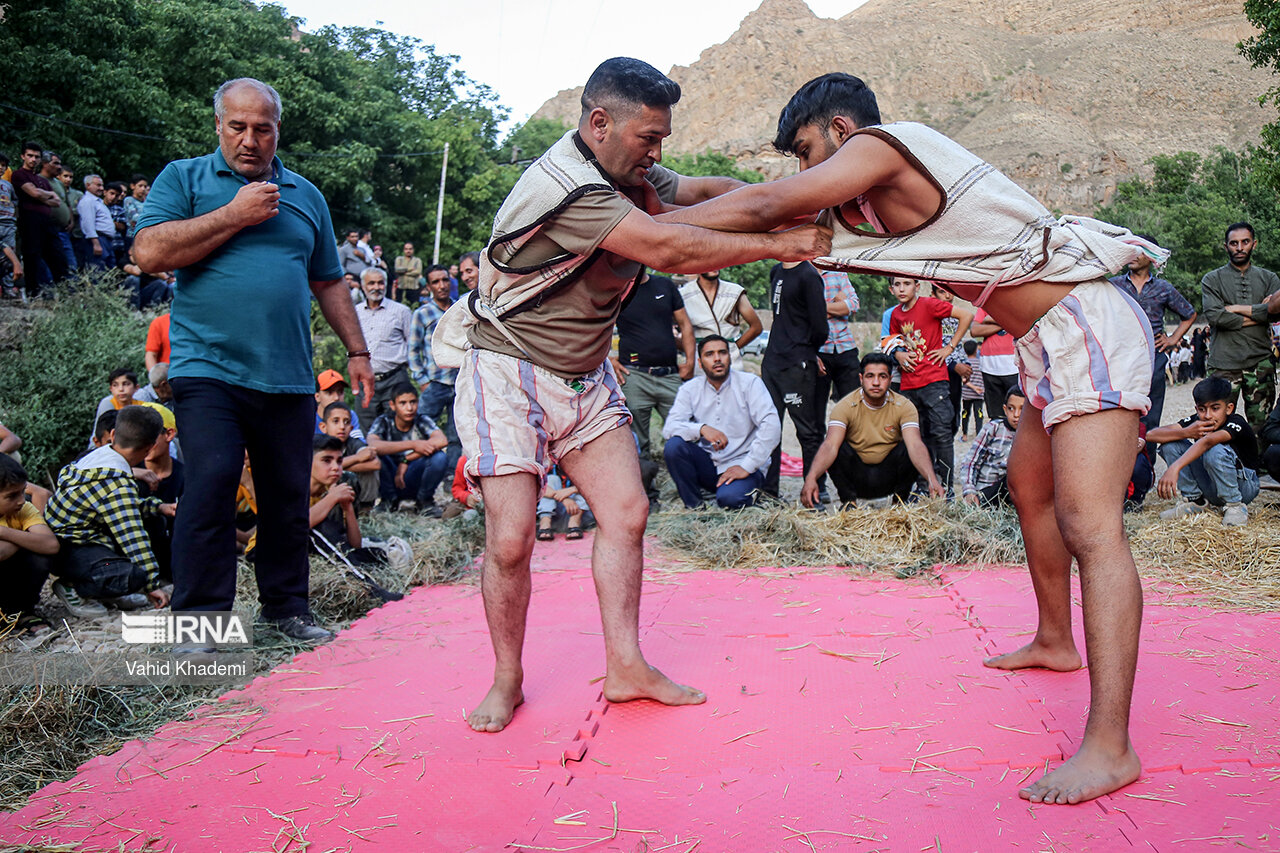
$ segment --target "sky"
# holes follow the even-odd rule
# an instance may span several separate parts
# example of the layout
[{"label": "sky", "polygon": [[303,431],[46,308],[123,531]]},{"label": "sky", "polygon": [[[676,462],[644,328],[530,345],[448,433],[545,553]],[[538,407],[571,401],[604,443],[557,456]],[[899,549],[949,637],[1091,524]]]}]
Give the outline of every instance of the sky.
[{"label": "sky", "polygon": [[[600,61],[620,54],[641,58],[666,73],[674,65],[691,65],[704,49],[726,40],[737,29],[742,19],[759,5],[761,0],[650,0],[644,3],[626,3],[615,0],[352,0],[276,0],[293,15],[305,19],[304,29],[316,29],[327,24],[342,26],[376,26],[435,45],[436,53],[458,55],[460,68],[472,79],[491,87],[511,114],[507,127],[522,121],[560,90],[582,85]],[[843,16],[867,0],[806,0],[816,15],[832,19]]]}]

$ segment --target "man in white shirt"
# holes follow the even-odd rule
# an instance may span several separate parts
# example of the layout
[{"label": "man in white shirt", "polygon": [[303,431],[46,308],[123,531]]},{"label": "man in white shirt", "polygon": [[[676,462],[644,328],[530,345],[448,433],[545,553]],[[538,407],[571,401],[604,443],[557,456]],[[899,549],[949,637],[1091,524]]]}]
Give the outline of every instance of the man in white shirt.
[{"label": "man in white shirt", "polygon": [[714,334],[700,341],[698,353],[703,373],[681,386],[663,428],[665,461],[685,507],[696,508],[702,504],[702,490],[714,490],[719,507],[738,508],[754,504],[757,491],[762,486],[773,449],[779,444],[782,426],[768,391],[760,377],[741,371],[732,371],[729,344],[726,338]]},{"label": "man in white shirt", "polygon": [[116,265],[110,237],[114,232],[114,224],[110,213],[102,199],[104,195],[104,184],[102,178],[96,174],[86,175],[84,182],[86,191],[77,204],[77,213],[84,238],[80,248],[87,265],[97,269],[111,269]]},{"label": "man in white shirt", "polygon": [[363,399],[357,398],[355,410],[359,418],[361,427],[367,434],[377,416],[390,409],[392,389],[400,385],[409,384],[408,353],[412,313],[406,306],[386,298],[387,276],[381,268],[367,267],[360,275],[365,302],[356,306],[356,314],[366,341],[375,378],[374,394],[366,406]]}]

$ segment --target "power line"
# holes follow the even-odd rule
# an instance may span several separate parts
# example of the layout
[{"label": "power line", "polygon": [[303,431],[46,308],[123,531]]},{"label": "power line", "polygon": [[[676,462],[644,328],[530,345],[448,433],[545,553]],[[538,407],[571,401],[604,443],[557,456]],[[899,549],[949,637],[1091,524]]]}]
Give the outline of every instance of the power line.
[{"label": "power line", "polygon": [[[37,112],[5,103],[0,102],[0,109],[4,109],[60,124],[91,130],[98,132],[141,139],[163,142],[173,146],[189,148],[204,148],[209,143],[197,143],[167,139],[163,137],[97,126]],[[289,157],[334,158],[351,157],[351,153],[335,152],[308,152],[280,151],[276,153]],[[375,158],[393,160],[432,156],[442,154],[443,149],[419,152],[409,152],[397,154],[374,154]]]}]

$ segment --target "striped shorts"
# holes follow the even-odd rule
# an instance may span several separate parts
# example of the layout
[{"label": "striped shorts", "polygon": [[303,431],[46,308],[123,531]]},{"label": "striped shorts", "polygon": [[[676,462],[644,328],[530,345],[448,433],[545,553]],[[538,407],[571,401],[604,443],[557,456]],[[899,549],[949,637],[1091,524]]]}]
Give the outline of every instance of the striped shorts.
[{"label": "striped shorts", "polygon": [[517,473],[532,473],[545,485],[546,474],[559,459],[615,428],[628,426],[632,419],[609,360],[587,375],[569,381],[524,360],[491,351],[471,348],[465,353],[456,382],[455,413],[458,434],[467,458],[465,473],[473,484],[480,478]]},{"label": "striped shorts", "polygon": [[1079,284],[1015,343],[1020,383],[1029,403],[1043,412],[1043,421],[1047,430],[1071,417],[1117,408],[1129,409],[1144,414],[1151,407],[1149,395],[1153,369],[1154,343],[1151,324],[1135,300],[1105,279]]}]

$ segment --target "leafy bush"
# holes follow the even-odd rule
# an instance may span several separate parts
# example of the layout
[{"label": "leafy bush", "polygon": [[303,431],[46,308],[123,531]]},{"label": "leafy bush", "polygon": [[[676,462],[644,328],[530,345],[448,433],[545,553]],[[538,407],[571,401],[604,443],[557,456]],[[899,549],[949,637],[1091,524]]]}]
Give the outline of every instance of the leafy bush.
[{"label": "leafy bush", "polygon": [[4,370],[0,370],[0,419],[24,440],[21,454],[31,479],[51,485],[60,467],[80,454],[86,447],[97,402],[108,392],[108,373],[119,367],[133,368],[143,380],[146,331],[150,318],[131,310],[113,279],[99,283],[84,277],[61,287],[60,295],[44,309],[18,316],[26,327],[25,334],[5,335]]}]

